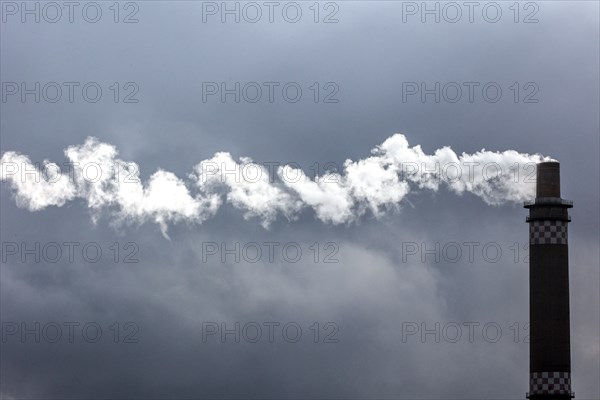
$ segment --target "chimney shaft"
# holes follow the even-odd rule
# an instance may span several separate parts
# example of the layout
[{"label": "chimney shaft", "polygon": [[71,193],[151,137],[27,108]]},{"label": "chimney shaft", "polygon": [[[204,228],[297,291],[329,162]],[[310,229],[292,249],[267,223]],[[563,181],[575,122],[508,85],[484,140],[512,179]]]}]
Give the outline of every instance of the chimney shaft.
[{"label": "chimney shaft", "polygon": [[536,191],[536,198],[545,197],[553,197],[560,198],[560,164],[557,162],[546,162],[537,164]]},{"label": "chimney shaft", "polygon": [[567,209],[572,207],[572,203],[560,198],[560,164],[556,162],[544,162],[537,165],[536,197],[534,202],[526,203],[525,207],[529,209],[530,243],[529,275],[530,293],[530,387],[527,395],[528,399],[569,399],[574,397],[571,387],[569,286],[568,253],[568,224],[570,220]]}]

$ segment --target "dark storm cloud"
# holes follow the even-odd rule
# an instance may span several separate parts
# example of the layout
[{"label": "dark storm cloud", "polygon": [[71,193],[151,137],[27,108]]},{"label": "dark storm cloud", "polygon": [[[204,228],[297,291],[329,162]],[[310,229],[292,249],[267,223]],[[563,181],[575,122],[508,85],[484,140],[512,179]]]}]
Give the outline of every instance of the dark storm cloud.
[{"label": "dark storm cloud", "polygon": [[[528,295],[526,253],[514,251],[528,241],[524,210],[518,205],[490,207],[468,192],[459,198],[445,189],[413,197],[397,212],[378,220],[367,217],[352,226],[321,224],[311,212],[303,212],[294,224],[279,219],[266,231],[257,222],[245,223],[240,211],[225,205],[218,216],[199,226],[182,223],[171,227],[168,242],[154,224],[112,227],[106,215],[94,225],[83,201],[34,213],[17,207],[6,184],[0,190],[2,243],[80,243],[72,262],[64,257],[56,263],[10,256],[2,263],[1,322],[33,323],[97,322],[104,332],[98,343],[88,343],[78,330],[72,344],[63,325],[63,338],[57,343],[12,334],[1,346],[2,395],[9,397],[191,397],[522,398],[528,384],[526,331]],[[338,24],[316,24],[305,18],[299,23],[219,23],[217,18],[202,22],[202,2],[159,3],[139,2],[138,24],[114,24],[109,9],[100,23],[2,23],[2,82],[97,82],[104,88],[102,101],[20,102],[18,96],[2,103],[0,151],[21,151],[35,161],[66,161],[61,150],[93,136],[117,146],[123,159],[139,162],[144,180],[159,167],[186,177],[194,164],[223,150],[261,162],[299,163],[308,174],[312,165],[361,158],[395,132],[404,132],[411,144],[421,144],[427,154],[447,144],[458,152],[515,150],[548,155],[561,161],[563,197],[574,200],[570,238],[573,387],[579,399],[599,396],[598,290],[598,4],[539,1],[538,24],[514,23],[506,2],[501,22],[421,23],[418,15],[402,22],[401,3],[339,3]],[[298,82],[304,91],[302,101],[220,102],[218,95],[202,100],[202,82],[250,82]],[[502,100],[494,104],[480,98],[452,103],[411,96],[403,103],[402,82],[468,82],[497,82],[503,89]],[[297,344],[278,336],[270,344],[265,335],[256,343],[213,335],[202,341],[203,322],[258,323],[299,323],[304,333]],[[264,257],[254,263],[206,254],[207,244],[264,243],[297,244],[304,252],[298,263],[284,260],[280,252],[273,262]],[[313,103],[311,84],[336,83],[338,103]],[[136,83],[138,103],[114,103],[109,86],[118,81],[123,97],[125,82]],[[459,242],[464,255],[455,263],[439,252],[422,260],[420,251]],[[517,81],[523,97],[527,81],[537,84],[537,103],[515,103],[510,87]],[[430,330],[439,322],[447,334],[436,344],[434,335],[401,335],[423,321]],[[99,262],[86,260],[78,249],[95,242],[104,252]],[[480,248],[494,242],[503,250],[500,260],[485,259]],[[497,323],[503,330],[497,343],[481,333],[484,324]],[[328,321],[338,325],[337,343],[322,343]],[[137,325],[136,343],[123,343],[129,320]],[[455,343],[449,342],[453,321],[462,326],[462,338]],[[335,263],[323,263],[329,241],[336,244]],[[467,259],[465,242],[479,242],[474,261]],[[464,323],[479,322],[472,343]],[[316,344],[310,326],[319,321],[320,339]],[[411,244],[420,245],[418,254],[405,254]],[[123,260],[134,249],[137,264]],[[119,342],[110,326],[119,321]],[[118,263],[114,261],[114,243],[119,247]],[[321,251],[315,264],[314,243]]]}]

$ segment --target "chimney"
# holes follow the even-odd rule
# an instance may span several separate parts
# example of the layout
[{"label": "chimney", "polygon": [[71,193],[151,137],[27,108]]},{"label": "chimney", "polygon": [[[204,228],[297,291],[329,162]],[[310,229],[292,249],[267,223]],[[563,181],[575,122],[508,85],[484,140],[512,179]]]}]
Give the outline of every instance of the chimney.
[{"label": "chimney", "polygon": [[525,203],[524,207],[529,209],[529,215],[526,220],[529,224],[529,256],[530,316],[530,385],[527,397],[533,400],[544,399],[570,399],[574,397],[571,386],[570,333],[568,246],[568,224],[571,220],[567,210],[573,206],[572,202],[561,199],[560,182],[560,164],[556,162],[542,162],[537,165],[536,196],[534,201]]}]

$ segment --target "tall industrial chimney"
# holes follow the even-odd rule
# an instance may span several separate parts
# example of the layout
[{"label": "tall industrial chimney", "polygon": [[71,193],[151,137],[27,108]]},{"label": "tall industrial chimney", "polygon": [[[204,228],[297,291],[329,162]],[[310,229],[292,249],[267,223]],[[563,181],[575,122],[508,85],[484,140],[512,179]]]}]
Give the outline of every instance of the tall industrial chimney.
[{"label": "tall industrial chimney", "polygon": [[568,224],[571,220],[567,210],[573,206],[572,202],[561,199],[560,182],[560,164],[556,162],[541,162],[537,166],[536,197],[534,201],[525,203],[524,207],[529,209],[529,215],[526,220],[530,226],[529,245],[530,327],[530,387],[526,397],[533,400],[542,399],[570,399],[574,397],[571,386],[570,333],[568,246]]}]

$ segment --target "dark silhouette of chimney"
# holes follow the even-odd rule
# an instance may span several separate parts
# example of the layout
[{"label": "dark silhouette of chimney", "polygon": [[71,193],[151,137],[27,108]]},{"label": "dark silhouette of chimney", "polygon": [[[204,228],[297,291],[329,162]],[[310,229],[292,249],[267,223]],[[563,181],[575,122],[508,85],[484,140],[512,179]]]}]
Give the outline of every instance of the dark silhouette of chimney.
[{"label": "dark silhouette of chimney", "polygon": [[534,201],[525,203],[524,207],[529,209],[529,215],[526,220],[530,226],[529,245],[530,327],[530,385],[527,397],[532,400],[551,399],[570,399],[574,397],[571,386],[570,333],[568,246],[568,224],[571,220],[567,210],[573,206],[572,202],[561,199],[560,182],[560,164],[556,162],[541,162],[537,166],[536,197]]}]

